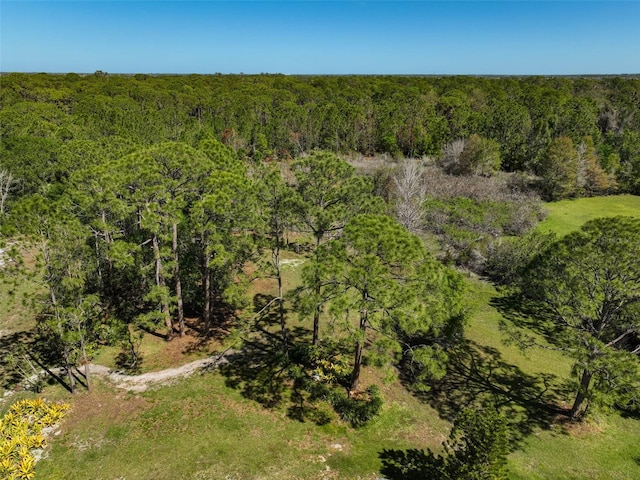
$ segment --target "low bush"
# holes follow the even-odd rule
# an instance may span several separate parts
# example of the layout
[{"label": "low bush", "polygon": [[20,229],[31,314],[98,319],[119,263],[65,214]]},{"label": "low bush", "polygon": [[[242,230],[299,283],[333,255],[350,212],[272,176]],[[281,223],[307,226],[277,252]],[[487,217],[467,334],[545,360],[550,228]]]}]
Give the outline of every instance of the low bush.
[{"label": "low bush", "polygon": [[43,435],[43,429],[54,425],[60,421],[70,406],[63,403],[49,403],[40,398],[33,400],[21,400],[13,404],[0,421],[0,478],[11,480],[26,480],[35,477],[35,458],[32,452],[33,449],[42,448],[45,444],[45,439]]},{"label": "low bush", "polygon": [[379,414],[383,404],[381,393],[377,386],[373,385],[367,388],[363,393],[353,396],[348,396],[342,392],[334,392],[331,394],[330,401],[336,411],[340,416],[342,420],[348,422],[355,428],[361,427],[365,425]]}]

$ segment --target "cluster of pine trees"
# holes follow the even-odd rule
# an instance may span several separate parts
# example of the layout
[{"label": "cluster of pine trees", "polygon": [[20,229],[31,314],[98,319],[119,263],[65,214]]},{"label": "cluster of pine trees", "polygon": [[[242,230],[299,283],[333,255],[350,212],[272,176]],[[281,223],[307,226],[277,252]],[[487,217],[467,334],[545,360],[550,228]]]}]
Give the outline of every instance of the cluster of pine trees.
[{"label": "cluster of pine trees", "polygon": [[[333,153],[317,151],[290,164],[243,162],[231,148],[210,138],[194,148],[182,142],[166,142],[140,149],[113,161],[86,165],[75,170],[56,197],[33,192],[13,204],[6,228],[13,227],[36,243],[41,255],[43,294],[36,298],[41,340],[39,345],[64,366],[71,391],[75,388],[74,367],[91,362],[92,350],[106,343],[121,342],[123,366],[135,368],[140,359],[138,348],[144,332],[163,331],[167,339],[185,334],[185,316],[200,318],[201,334],[207,337],[211,326],[247,320],[268,310],[280,323],[281,351],[285,356],[293,345],[288,333],[281,258],[290,231],[309,239],[311,257],[303,271],[303,284],[292,297],[300,314],[312,321],[310,344],[317,348],[320,342],[320,321],[326,313],[341,323],[343,331],[353,331],[350,340],[354,354],[351,373],[342,380],[351,390],[357,390],[364,349],[371,346],[368,330],[385,333],[371,349],[391,359],[401,350],[424,378],[442,374],[446,354],[441,342],[458,334],[462,325],[461,284],[459,277],[430,256],[419,239],[386,215],[386,204],[374,194],[374,183]],[[276,279],[279,293],[257,312],[251,312],[246,296],[247,283],[258,275]],[[355,329],[351,312],[360,312],[359,326]],[[90,386],[88,369],[84,376]]]}]

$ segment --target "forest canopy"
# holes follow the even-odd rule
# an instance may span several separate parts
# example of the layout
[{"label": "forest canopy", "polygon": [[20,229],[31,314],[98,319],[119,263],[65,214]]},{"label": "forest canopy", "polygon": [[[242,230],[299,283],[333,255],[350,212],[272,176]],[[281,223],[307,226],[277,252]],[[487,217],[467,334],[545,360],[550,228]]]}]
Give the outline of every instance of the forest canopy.
[{"label": "forest canopy", "polygon": [[317,149],[367,156],[384,153],[393,157],[436,157],[454,173],[490,175],[495,170],[530,172],[541,178],[541,190],[550,198],[596,194],[613,190],[638,194],[640,190],[640,80],[633,77],[573,78],[561,77],[441,77],[233,75],[187,76],[111,75],[102,72],[92,75],[3,74],[0,78],[1,167],[21,181],[19,191],[24,194],[65,181],[73,170],[92,163],[119,158],[141,147],[174,140],[196,147],[201,140],[212,137],[233,148],[242,157],[254,159],[288,159]]}]

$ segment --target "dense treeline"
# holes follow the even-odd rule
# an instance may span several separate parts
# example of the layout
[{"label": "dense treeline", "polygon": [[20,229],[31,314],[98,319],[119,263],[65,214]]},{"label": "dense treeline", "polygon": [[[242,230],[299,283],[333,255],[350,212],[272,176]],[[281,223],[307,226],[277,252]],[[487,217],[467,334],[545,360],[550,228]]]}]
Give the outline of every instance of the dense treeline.
[{"label": "dense treeline", "polygon": [[93,76],[8,74],[0,77],[0,115],[2,167],[21,180],[20,192],[27,193],[65,180],[73,169],[99,159],[118,158],[142,146],[149,146],[169,140],[183,142],[195,147],[202,139],[212,137],[233,148],[241,156],[257,160],[290,158],[318,149],[369,156],[379,153],[408,157],[437,156],[453,173],[490,173],[496,169],[534,173],[544,179],[540,187],[549,198],[617,191],[640,193],[640,80],[633,78],[526,78],[335,76],[300,77],[277,75],[152,76],[145,75],[121,76],[97,72]]}]

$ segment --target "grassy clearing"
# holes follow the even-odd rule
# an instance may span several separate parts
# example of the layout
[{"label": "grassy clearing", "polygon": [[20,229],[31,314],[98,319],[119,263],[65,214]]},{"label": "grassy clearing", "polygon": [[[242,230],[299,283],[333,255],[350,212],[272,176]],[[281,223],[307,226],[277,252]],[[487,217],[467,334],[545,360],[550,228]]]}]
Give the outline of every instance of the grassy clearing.
[{"label": "grassy clearing", "polygon": [[582,224],[590,220],[601,217],[624,216],[640,217],[640,196],[628,195],[616,195],[618,196],[596,197],[569,200],[565,200],[544,204],[549,212],[548,216],[538,227],[544,232],[552,231],[562,236],[580,228]]},{"label": "grassy clearing", "polygon": [[582,480],[586,478],[606,480],[630,480],[640,478],[640,421],[622,418],[617,415],[601,416],[589,422],[570,427],[558,425],[547,431],[542,431],[526,439],[521,449],[511,454],[509,461],[511,478],[516,479]]},{"label": "grassy clearing", "polygon": [[62,435],[55,439],[48,458],[38,464],[36,479],[102,479],[125,478],[147,479],[166,478],[197,479],[310,479],[333,478],[340,479],[375,478],[378,467],[377,452],[385,448],[408,447],[416,444],[416,436],[424,437],[418,444],[424,447],[435,446],[441,438],[436,432],[447,428],[443,421],[430,422],[437,416],[427,408],[420,408],[415,398],[407,395],[386,406],[382,415],[370,425],[357,431],[343,425],[334,423],[322,426],[292,420],[282,411],[265,409],[224,384],[226,379],[218,374],[206,374],[187,379],[175,386],[165,387],[139,395],[117,394],[103,386],[94,393],[74,398],[74,407],[65,423]]},{"label": "grassy clearing", "polygon": [[[42,286],[34,276],[3,270],[0,275],[0,387],[7,390],[23,378],[8,366],[9,356],[16,351],[16,347],[21,344],[28,344],[32,342],[36,325],[33,310],[30,306],[34,295],[42,291]],[[33,271],[35,263],[35,251],[22,251],[26,268]]]},{"label": "grassy clearing", "polygon": [[468,288],[466,298],[467,306],[473,314],[465,330],[466,338],[480,345],[492,348],[499,352],[501,358],[505,363],[516,366],[528,374],[536,374],[545,373],[555,375],[560,378],[568,377],[571,366],[571,361],[559,352],[551,350],[540,351],[530,350],[523,351],[515,345],[508,342],[508,335],[501,329],[500,324],[504,319],[499,311],[489,303],[499,295],[494,286],[477,278],[469,278],[467,284]]},{"label": "grassy clearing", "polygon": [[544,349],[530,349],[523,354],[516,346],[502,344],[505,334],[500,331],[501,314],[488,303],[496,293],[492,286],[482,281],[470,279],[468,297],[468,302],[475,312],[466,331],[467,340],[490,349],[483,349],[485,378],[493,389],[510,393],[502,398],[511,398],[513,403],[506,405],[513,426],[525,435],[516,436],[517,447],[509,457],[510,478],[517,479],[629,479],[640,478],[640,419],[624,418],[615,413],[598,415],[592,420],[574,425],[566,423],[564,417],[545,411],[544,404],[536,407],[537,396],[543,388],[545,378],[550,388],[549,395],[543,396],[539,400],[567,409],[573,399],[573,392],[566,390],[565,383],[569,376],[572,361],[558,352]]},{"label": "grassy clearing", "polygon": [[[71,399],[74,406],[60,436],[54,439],[49,458],[38,464],[36,479],[182,478],[187,479],[375,479],[380,465],[378,454],[382,449],[423,448],[437,449],[449,432],[449,420],[462,405],[470,404],[482,396],[493,396],[502,400],[515,427],[522,431],[515,440],[518,446],[508,459],[513,478],[576,479],[580,478],[633,479],[639,476],[640,421],[612,415],[599,417],[598,423],[567,427],[544,411],[545,402],[559,401],[557,394],[537,398],[544,375],[549,375],[551,385],[559,386],[568,375],[570,360],[547,350],[532,350],[523,355],[516,347],[502,345],[504,334],[499,327],[500,313],[488,302],[496,293],[492,286],[470,277],[467,302],[472,312],[466,339],[478,371],[454,376],[460,383],[444,383],[450,390],[433,392],[421,398],[409,394],[398,382],[382,385],[375,370],[364,369],[363,384],[379,384],[386,402],[382,414],[365,428],[355,430],[333,419],[330,424],[319,426],[310,421],[303,422],[290,419],[284,407],[264,408],[241,389],[231,386],[230,377],[213,372],[193,377],[174,385],[135,395],[114,391],[102,384],[91,394],[81,394]],[[58,388],[54,388],[48,396],[67,396]],[[468,364],[469,357],[459,359]]]}]

